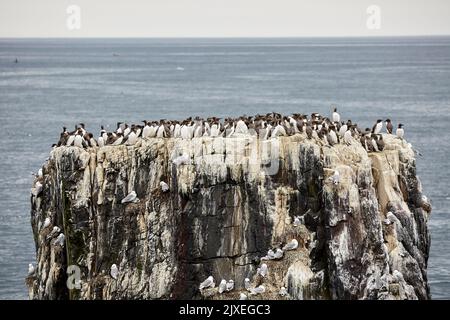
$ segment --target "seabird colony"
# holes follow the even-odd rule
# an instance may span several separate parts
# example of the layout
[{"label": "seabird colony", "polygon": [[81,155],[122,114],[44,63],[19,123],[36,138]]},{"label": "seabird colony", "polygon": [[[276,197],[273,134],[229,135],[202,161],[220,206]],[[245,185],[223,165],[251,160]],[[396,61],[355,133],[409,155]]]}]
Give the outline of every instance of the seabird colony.
[{"label": "seabird colony", "polygon": [[[182,121],[162,119],[158,121],[143,120],[143,124],[130,124],[118,122],[116,130],[109,132],[102,126],[98,138],[94,138],[93,134],[87,131],[83,123],[76,125],[74,131],[68,131],[64,126],[58,142],[54,147],[65,146],[76,146],[81,148],[123,145],[133,146],[141,139],[154,138],[174,138],[189,139],[201,137],[229,137],[247,135],[256,136],[260,139],[266,140],[271,138],[299,134],[306,134],[307,138],[320,141],[324,144],[331,146],[341,143],[349,145],[358,140],[368,152],[376,152],[384,150],[384,142],[381,133],[383,129],[383,123],[381,119],[377,120],[373,127],[362,130],[358,125],[350,120],[342,121],[336,107],[330,118],[314,113],[309,116],[297,113],[287,116],[274,112],[263,115],[249,116],[241,116],[237,118],[226,118],[222,121],[216,117],[211,117],[206,119],[199,117],[190,117]],[[389,118],[385,122],[386,134],[393,134],[393,124]],[[404,137],[403,125],[399,124],[395,134],[400,138]]]},{"label": "seabird colony", "polygon": [[[74,131],[68,131],[64,126],[59,141],[52,147],[73,146],[83,148],[124,145],[133,146],[142,139],[157,138],[173,138],[190,139],[202,137],[211,137],[256,136],[260,139],[267,139],[298,134],[306,134],[307,139],[313,139],[331,147],[337,144],[347,144],[360,143],[369,152],[376,152],[384,150],[384,143],[382,134],[383,128],[383,122],[380,118],[372,127],[363,130],[350,120],[342,121],[336,107],[329,118],[313,112],[310,116],[297,113],[287,116],[274,112],[263,115],[249,116],[241,116],[237,118],[227,118],[223,121],[215,116],[206,119],[199,117],[190,117],[182,121],[162,119],[158,121],[143,120],[143,124],[130,124],[118,122],[116,130],[109,132],[102,126],[97,140],[92,133],[87,131],[83,123],[76,125]],[[281,260],[287,251],[296,250],[299,246],[297,239],[293,239],[281,248],[270,249],[266,256],[260,258],[261,262],[273,260]],[[64,246],[65,236],[56,225],[49,234],[47,240],[55,238],[55,245]],[[217,290],[220,294],[234,290],[234,280],[221,279]],[[35,184],[31,191],[35,199],[42,191],[43,174],[41,169],[36,176]],[[253,287],[247,277],[244,282],[245,289],[251,295],[261,294],[265,292],[264,285]],[[216,287],[214,277],[210,276],[199,285],[200,291]],[[125,204],[129,202],[136,203],[140,201],[135,191],[131,191],[121,202]],[[267,278],[268,270],[267,263],[262,263],[256,274],[261,279]],[[393,134],[394,126],[389,118],[385,122],[385,129],[387,134]],[[110,272],[111,277],[116,280],[120,272],[116,264],[112,264]],[[403,125],[399,123],[395,133],[398,138],[403,139],[404,135]],[[339,172],[335,171],[329,179],[335,184],[339,184]],[[297,227],[304,223],[303,217],[295,217],[292,225]],[[169,186],[161,180],[160,187],[163,192],[169,191]],[[48,217],[40,228],[49,228],[51,224]],[[288,294],[286,288],[281,287],[279,295],[284,297]],[[29,265],[28,273],[32,275],[35,271],[34,265]],[[175,159],[181,164],[189,160],[182,157]],[[248,299],[246,294],[240,293],[240,300]]]}]

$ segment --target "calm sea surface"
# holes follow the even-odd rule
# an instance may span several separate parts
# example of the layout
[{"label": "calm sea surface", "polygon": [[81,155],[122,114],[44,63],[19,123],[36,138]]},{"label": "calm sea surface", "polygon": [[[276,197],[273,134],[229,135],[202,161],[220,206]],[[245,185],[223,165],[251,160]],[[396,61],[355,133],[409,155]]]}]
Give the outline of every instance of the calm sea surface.
[{"label": "calm sea surface", "polygon": [[406,138],[424,155],[417,160],[418,170],[425,192],[432,199],[433,211],[429,224],[432,236],[428,273],[433,299],[450,298],[450,38],[446,37],[412,38],[272,39],[155,39],[30,40],[0,39],[0,120],[2,137],[0,141],[0,299],[27,299],[25,280],[28,263],[35,261],[35,250],[31,232],[29,195],[32,179],[31,172],[36,172],[48,156],[51,144],[56,142],[63,125],[72,128],[75,123],[84,122],[97,136],[100,124],[113,126],[118,121],[137,122],[144,119],[181,119],[188,116],[224,116],[263,113],[271,111],[330,114],[330,104],[337,104],[344,119],[350,118],[362,127],[371,126],[376,119],[391,119],[405,124]]}]

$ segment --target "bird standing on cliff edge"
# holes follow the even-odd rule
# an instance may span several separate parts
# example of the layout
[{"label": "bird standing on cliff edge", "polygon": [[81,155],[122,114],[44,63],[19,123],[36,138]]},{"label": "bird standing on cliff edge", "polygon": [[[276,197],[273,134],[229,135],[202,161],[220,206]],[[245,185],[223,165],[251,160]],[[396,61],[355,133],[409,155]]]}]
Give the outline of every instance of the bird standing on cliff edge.
[{"label": "bird standing on cliff edge", "polygon": [[280,288],[279,295],[283,297],[287,295],[288,293],[285,287],[284,286]]},{"label": "bird standing on cliff edge", "polygon": [[339,171],[335,170],[332,176],[329,178],[333,183],[335,185],[339,184],[340,180],[340,176]]},{"label": "bird standing on cliff edge", "polygon": [[161,180],[160,185],[162,192],[164,192],[164,193],[168,191],[170,190],[168,189],[170,189],[168,184],[166,182],[162,181]]},{"label": "bird standing on cliff edge", "polygon": [[202,290],[210,287],[214,287],[214,280],[213,276],[210,276],[200,284],[199,289]]},{"label": "bird standing on cliff edge", "polygon": [[122,204],[131,202],[132,203],[136,203],[140,201],[135,191],[131,191],[126,197],[121,200],[121,202]]},{"label": "bird standing on cliff edge", "polygon": [[377,134],[379,134],[381,132],[383,125],[382,120],[380,119],[378,119],[376,123],[376,125],[375,123],[372,129],[372,133]]},{"label": "bird standing on cliff edge", "polygon": [[332,121],[335,123],[340,123],[340,115],[337,111],[337,109],[335,106],[332,116]]},{"label": "bird standing on cliff edge", "polygon": [[276,259],[277,260],[282,258],[284,253],[283,252],[281,249],[277,248],[275,253],[274,255],[274,259]]},{"label": "bird standing on cliff edge", "polygon": [[33,265],[33,264],[30,263],[28,267],[28,276],[30,276],[34,274],[35,273],[35,269]]},{"label": "bird standing on cliff edge", "polygon": [[258,274],[262,276],[263,277],[265,277],[266,276],[268,272],[268,268],[267,264],[263,263],[259,269]]},{"label": "bird standing on cliff edge", "polygon": [[110,269],[110,274],[113,279],[117,280],[119,270],[118,269],[117,265],[115,264],[113,264]]},{"label": "bird standing on cliff edge", "polygon": [[297,249],[298,245],[298,241],[296,239],[292,239],[289,243],[286,244],[283,248],[284,251],[293,250]]},{"label": "bird standing on cliff edge", "polygon": [[65,237],[66,236],[62,233],[60,233],[56,239],[54,243],[56,245],[60,245],[58,246],[64,247]]},{"label": "bird standing on cliff edge", "polygon": [[399,124],[397,130],[396,129],[396,134],[398,138],[403,139],[404,135],[404,131],[403,124]]},{"label": "bird standing on cliff edge", "polygon": [[48,217],[44,220],[43,229],[44,229],[48,227],[49,225],[50,227],[51,221],[49,217]]},{"label": "bird standing on cliff edge", "polygon": [[227,281],[224,279],[222,279],[220,283],[218,288],[218,292],[221,294],[222,293],[226,290],[227,285]]},{"label": "bird standing on cliff edge", "polygon": [[226,291],[228,292],[234,289],[234,280],[231,280],[231,279],[227,282],[226,287]]},{"label": "bird standing on cliff edge", "polygon": [[265,292],[265,287],[262,285],[259,286],[255,288],[252,288],[250,294],[253,295],[261,294]]},{"label": "bird standing on cliff edge", "polygon": [[245,278],[244,283],[244,288],[249,291],[250,291],[251,286],[250,284],[250,280],[249,278]]}]

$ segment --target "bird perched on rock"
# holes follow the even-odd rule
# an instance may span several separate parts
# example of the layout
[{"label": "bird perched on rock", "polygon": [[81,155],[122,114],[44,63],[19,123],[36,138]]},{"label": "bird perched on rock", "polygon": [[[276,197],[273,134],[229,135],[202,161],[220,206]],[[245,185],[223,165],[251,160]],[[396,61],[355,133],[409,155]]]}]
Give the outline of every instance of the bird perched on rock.
[{"label": "bird perched on rock", "polygon": [[398,138],[403,139],[404,135],[404,131],[403,124],[399,124],[397,130],[396,129],[396,134]]},{"label": "bird perched on rock", "polygon": [[344,144],[351,145],[352,143],[352,137],[351,128],[348,128],[347,131],[346,130],[343,137],[343,141],[346,143]]},{"label": "bird perched on rock", "polygon": [[64,247],[65,235],[62,233],[60,233],[56,239],[54,243],[56,245],[60,245],[58,246]]},{"label": "bird perched on rock", "polygon": [[284,286],[280,288],[279,295],[283,297],[287,295],[288,293],[285,287]]},{"label": "bird perched on rock", "polygon": [[119,270],[116,264],[112,264],[111,268],[110,269],[110,274],[113,279],[117,280],[118,275],[119,271]]},{"label": "bird perched on rock", "polygon": [[227,287],[227,281],[224,279],[222,279],[219,285],[218,290],[219,293],[224,293],[222,292],[226,291]]},{"label": "bird perched on rock", "polygon": [[168,189],[170,189],[168,184],[166,182],[162,181],[161,180],[160,185],[162,192],[164,192],[164,193],[168,191],[170,190]]},{"label": "bird perched on rock", "polygon": [[298,241],[296,239],[292,239],[289,243],[286,244],[283,248],[284,251],[293,250],[297,249],[298,245]]},{"label": "bird perched on rock", "polygon": [[28,266],[28,276],[30,276],[34,274],[35,273],[35,269],[33,265],[33,264],[30,263]]},{"label": "bird perched on rock", "polygon": [[265,277],[266,276],[268,272],[268,268],[267,264],[263,263],[259,269],[258,274],[262,276],[263,277]]},{"label": "bird perched on rock", "polygon": [[34,188],[32,188],[31,192],[34,197],[36,197],[41,193],[43,189],[43,185],[40,181],[36,181],[36,184],[35,182]]},{"label": "bird perched on rock", "polygon": [[259,286],[251,289],[250,294],[253,295],[261,294],[265,292],[265,287],[262,285]]},{"label": "bird perched on rock", "polygon": [[234,280],[231,280],[231,279],[227,282],[226,287],[226,291],[228,292],[234,289]]},{"label": "bird perched on rock", "polygon": [[247,300],[247,296],[243,293],[240,293],[239,301],[240,300]]},{"label": "bird perched on rock", "polygon": [[381,132],[383,125],[382,120],[380,119],[378,119],[376,123],[374,125],[372,129],[372,133],[377,134],[379,134]]},{"label": "bird perched on rock", "polygon": [[337,111],[337,108],[335,107],[333,112],[332,115],[332,121],[335,123],[340,123],[340,115]]},{"label": "bird perched on rock", "polygon": [[339,184],[340,180],[340,176],[339,171],[335,170],[332,176],[329,178],[333,183],[335,185]]},{"label": "bird perched on rock", "polygon": [[244,288],[249,291],[251,287],[250,280],[249,278],[245,278],[244,281]]},{"label": "bird perched on rock", "polygon": [[49,217],[48,217],[44,220],[43,229],[44,229],[48,227],[49,225],[50,227],[51,221]]},{"label": "bird perched on rock", "polygon": [[140,201],[135,191],[131,191],[126,197],[121,200],[121,202],[122,204],[127,203],[138,203]]},{"label": "bird perched on rock", "polygon": [[274,251],[270,249],[269,249],[266,256],[262,257],[261,260],[270,260],[274,258]]},{"label": "bird perched on rock", "polygon": [[385,123],[386,127],[386,130],[388,134],[392,134],[393,132],[393,125],[390,119],[386,119]]},{"label": "bird perched on rock", "polygon": [[274,258],[275,260],[280,259],[283,257],[283,251],[281,249],[277,248],[275,254],[274,253]]},{"label": "bird perched on rock", "polygon": [[61,231],[59,227],[58,226],[54,226],[52,230],[47,236],[47,240],[53,238],[55,236]]},{"label": "bird perched on rock", "polygon": [[215,286],[214,281],[214,280],[213,276],[210,276],[200,284],[199,289],[201,290],[213,287]]},{"label": "bird perched on rock", "polygon": [[302,223],[301,224],[301,220],[300,218],[296,216],[294,219],[293,225],[296,227],[301,225]]}]

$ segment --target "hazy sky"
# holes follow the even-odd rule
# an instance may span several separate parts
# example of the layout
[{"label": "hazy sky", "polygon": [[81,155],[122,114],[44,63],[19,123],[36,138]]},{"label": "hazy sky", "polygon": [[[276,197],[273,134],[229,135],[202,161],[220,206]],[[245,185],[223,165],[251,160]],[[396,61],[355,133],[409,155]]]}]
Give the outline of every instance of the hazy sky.
[{"label": "hazy sky", "polygon": [[[0,37],[181,37],[190,36],[194,37],[279,36],[338,36],[399,35],[450,35],[450,0],[312,0],[308,1],[300,0],[70,0],[0,0]],[[377,5],[381,10],[380,30],[368,30],[366,23],[368,16],[366,9],[371,5]],[[81,29],[69,30],[66,23],[69,15],[66,11],[69,5],[77,5],[81,10]]]}]

